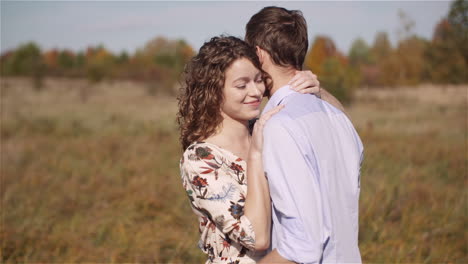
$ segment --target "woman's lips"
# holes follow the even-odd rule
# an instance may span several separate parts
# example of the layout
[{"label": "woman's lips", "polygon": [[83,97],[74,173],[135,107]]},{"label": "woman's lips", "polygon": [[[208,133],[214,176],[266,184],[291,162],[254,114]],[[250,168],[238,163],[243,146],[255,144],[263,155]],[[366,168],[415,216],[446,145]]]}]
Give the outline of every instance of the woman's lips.
[{"label": "woman's lips", "polygon": [[260,100],[255,100],[257,101],[251,101],[253,102],[244,103],[250,106],[258,107],[260,104],[261,103]]}]

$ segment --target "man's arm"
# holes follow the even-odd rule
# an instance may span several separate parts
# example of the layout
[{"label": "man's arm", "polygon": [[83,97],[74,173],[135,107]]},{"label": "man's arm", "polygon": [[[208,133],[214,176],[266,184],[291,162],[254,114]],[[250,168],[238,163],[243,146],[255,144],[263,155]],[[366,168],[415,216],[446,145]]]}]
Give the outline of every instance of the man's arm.
[{"label": "man's arm", "polygon": [[343,106],[339,101],[338,99],[337,99],[325,89],[322,86],[320,89],[320,95],[321,99],[327,102],[335,107],[339,109],[344,113],[346,114],[345,110]]}]

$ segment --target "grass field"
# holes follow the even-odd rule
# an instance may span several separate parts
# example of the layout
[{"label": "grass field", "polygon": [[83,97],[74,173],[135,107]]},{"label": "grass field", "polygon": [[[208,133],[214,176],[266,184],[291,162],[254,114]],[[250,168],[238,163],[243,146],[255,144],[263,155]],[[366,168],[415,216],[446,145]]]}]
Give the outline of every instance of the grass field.
[{"label": "grass field", "polygon": [[[89,262],[112,263],[203,263],[205,258],[197,247],[198,233],[196,220],[190,208],[179,179],[178,164],[180,153],[175,116],[177,106],[174,98],[160,95],[149,96],[144,86],[129,82],[105,82],[89,88],[84,80],[46,79],[44,91],[35,92],[27,79],[1,79],[1,217],[0,236],[2,244],[0,254],[3,263],[64,263]],[[365,159],[362,173],[360,209],[360,248],[365,263],[467,263],[467,186],[468,86],[442,87],[428,85],[417,88],[359,90],[354,104],[347,109],[365,145]],[[87,98],[83,97],[83,89],[87,88]]]}]

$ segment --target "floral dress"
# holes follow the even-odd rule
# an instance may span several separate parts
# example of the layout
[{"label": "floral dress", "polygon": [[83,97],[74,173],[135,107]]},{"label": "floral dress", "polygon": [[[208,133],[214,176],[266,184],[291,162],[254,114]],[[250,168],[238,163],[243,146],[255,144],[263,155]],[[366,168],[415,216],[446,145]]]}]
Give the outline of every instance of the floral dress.
[{"label": "floral dress", "polygon": [[244,213],[245,196],[247,191],[246,162],[232,153],[213,144],[202,142],[198,142],[189,146],[184,153],[180,162],[180,167],[182,182],[191,204],[192,209],[198,217],[200,235],[199,246],[208,256],[207,263],[254,263],[263,256],[262,252],[254,252],[255,236],[252,225]]}]

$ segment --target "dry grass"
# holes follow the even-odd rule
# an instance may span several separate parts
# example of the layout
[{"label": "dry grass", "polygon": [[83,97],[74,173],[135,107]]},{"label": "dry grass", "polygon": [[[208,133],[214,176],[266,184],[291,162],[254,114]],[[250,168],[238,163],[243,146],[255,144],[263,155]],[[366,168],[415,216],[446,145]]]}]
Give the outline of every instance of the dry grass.
[{"label": "dry grass", "polygon": [[427,86],[415,89],[362,91],[357,96],[358,101],[351,110],[351,114],[364,142],[366,149],[366,158],[363,170],[363,176],[360,217],[360,239],[363,258],[369,262],[406,262],[445,263],[450,262],[467,263],[466,222],[467,218],[466,187],[467,165],[467,128],[468,87],[439,87]]},{"label": "dry grass", "polygon": [[[2,225],[0,230],[2,263],[41,262],[45,263],[86,262],[120,263],[125,262],[204,263],[204,257],[196,246],[198,238],[197,226],[180,183],[178,171],[179,148],[175,121],[176,103],[174,98],[161,96],[148,96],[144,86],[128,82],[103,83],[89,88],[85,82],[55,79],[47,80],[45,91],[33,92],[28,80],[16,79],[2,79],[1,84],[1,172]],[[367,91],[361,90],[349,112],[365,144],[366,157],[362,174],[362,187],[360,207],[360,248],[365,262],[407,263],[412,262],[437,263],[443,262],[468,263],[466,236],[467,208],[466,189],[467,163],[467,113],[468,87],[441,87],[429,86],[417,88]],[[83,99],[82,88],[89,93],[87,100]]]}]

